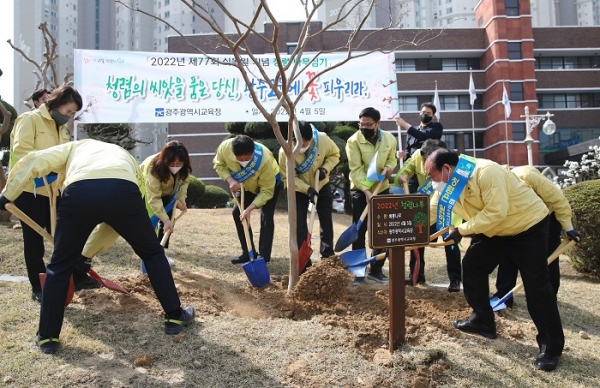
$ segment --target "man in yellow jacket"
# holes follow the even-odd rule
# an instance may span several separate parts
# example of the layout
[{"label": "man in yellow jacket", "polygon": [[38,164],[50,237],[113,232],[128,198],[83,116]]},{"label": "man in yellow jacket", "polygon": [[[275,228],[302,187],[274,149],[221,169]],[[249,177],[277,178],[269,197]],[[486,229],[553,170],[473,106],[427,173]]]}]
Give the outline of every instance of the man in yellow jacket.
[{"label": "man in yellow jacket", "polygon": [[[339,148],[325,133],[319,132],[311,125],[301,120],[299,127],[302,138],[302,146],[301,151],[295,158],[295,168],[293,178],[295,182],[297,217],[297,242],[299,248],[306,239],[308,230],[307,223],[307,212],[309,201],[314,204],[317,197],[318,198],[316,210],[319,218],[320,230],[320,256],[326,258],[334,255],[333,244],[333,223],[332,218],[333,194],[329,180],[329,174],[339,162],[340,158]],[[286,182],[287,173],[285,152],[281,149],[279,153],[279,166],[283,181]],[[315,178],[317,170],[319,174],[319,191],[315,190],[316,185]],[[312,264],[310,258],[305,268]],[[301,272],[304,268],[300,268]]]},{"label": "man in yellow jacket", "polygon": [[0,208],[4,209],[7,202],[15,200],[34,178],[46,175],[52,171],[65,174],[62,199],[58,212],[54,251],[48,267],[42,297],[39,327],[35,342],[43,353],[52,354],[58,350],[69,280],[86,241],[95,226],[104,222],[111,225],[132,247],[145,264],[151,283],[165,313],[165,331],[168,335],[182,332],[182,326],[192,322],[195,314],[192,307],[181,308],[179,297],[164,252],[157,239],[148,216],[143,198],[143,178],[136,161],[127,151],[118,146],[87,139],[76,142],[72,142],[31,153],[20,160],[13,168],[9,175],[6,187],[0,198]]},{"label": "man in yellow jacket", "polygon": [[[248,135],[238,135],[234,138],[226,140],[219,145],[213,160],[214,168],[220,177],[229,184],[230,191],[240,198],[241,194],[241,183],[245,192],[244,212],[242,214],[236,204],[232,212],[243,253],[232,260],[232,264],[240,264],[249,261],[249,255],[242,224],[244,218],[250,226],[250,215],[253,209],[261,209],[261,225],[258,254],[266,262],[270,262],[274,232],[274,213],[278,195],[283,185],[279,172],[278,163],[266,146],[255,142]],[[251,249],[256,252],[250,228]]]},{"label": "man in yellow jacket", "polygon": [[552,289],[547,268],[547,245],[539,243],[548,239],[548,209],[535,193],[514,175],[495,162],[483,159],[475,160],[466,156],[460,156],[452,151],[439,149],[427,158],[425,167],[434,184],[441,192],[440,203],[446,216],[453,210],[466,221],[450,233],[446,240],[460,241],[463,235],[472,235],[472,241],[463,258],[463,281],[465,298],[473,310],[468,320],[455,320],[452,325],[461,331],[478,334],[492,339],[497,337],[494,315],[489,299],[489,275],[504,258],[508,258],[520,269],[527,296],[527,305],[529,313],[538,330],[537,340],[540,352],[535,361],[536,368],[546,371],[554,370],[562,353],[565,340],[555,294]]},{"label": "man in yellow jacket", "polygon": [[[390,133],[379,128],[381,120],[380,112],[371,107],[362,110],[359,114],[359,130],[348,139],[346,146],[346,151],[350,172],[350,184],[353,213],[353,222],[358,222],[363,211],[374,194],[371,190],[376,186],[377,182],[372,182],[367,179],[368,168],[373,158],[377,153],[376,168],[378,174],[385,174],[381,188],[377,194],[389,194],[389,184],[388,179],[397,165],[396,151],[397,143],[396,138]],[[388,278],[383,274],[382,270],[385,260],[378,260],[370,265],[369,278],[379,282],[388,282]],[[368,224],[365,219],[358,231],[358,237],[352,244],[352,250],[365,248],[365,236]],[[358,285],[364,283],[365,278],[356,278],[353,284]]]},{"label": "man in yellow jacket", "polygon": [[[546,205],[550,213],[549,222],[548,253],[552,253],[561,244],[561,230],[564,230],[569,239],[579,241],[581,234],[573,228],[572,220],[572,211],[569,203],[562,191],[547,178],[536,168],[532,166],[520,166],[509,170],[534,191]],[[501,298],[513,289],[516,283],[518,270],[511,260],[505,259],[499,265],[497,274],[496,283],[497,291],[494,296]],[[555,294],[558,293],[560,285],[560,274],[559,259],[552,262],[548,267],[550,274],[550,280]],[[506,302],[507,306],[512,307],[513,303],[513,298],[509,298]]]}]

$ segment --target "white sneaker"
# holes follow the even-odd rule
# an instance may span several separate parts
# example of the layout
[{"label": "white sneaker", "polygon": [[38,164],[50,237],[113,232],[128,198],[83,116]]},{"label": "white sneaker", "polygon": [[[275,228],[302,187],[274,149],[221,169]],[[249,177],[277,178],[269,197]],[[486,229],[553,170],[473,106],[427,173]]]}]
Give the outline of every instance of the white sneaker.
[{"label": "white sneaker", "polygon": [[170,267],[171,267],[171,268],[175,266],[175,261],[167,256],[166,257],[168,262]]}]

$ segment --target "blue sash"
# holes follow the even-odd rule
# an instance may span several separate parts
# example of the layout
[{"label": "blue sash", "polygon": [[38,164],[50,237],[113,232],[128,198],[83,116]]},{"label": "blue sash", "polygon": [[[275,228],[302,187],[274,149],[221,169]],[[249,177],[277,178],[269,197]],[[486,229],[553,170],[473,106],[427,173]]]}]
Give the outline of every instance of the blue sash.
[{"label": "blue sash", "polygon": [[466,155],[461,155],[458,163],[450,177],[440,196],[438,203],[436,226],[438,231],[439,230],[451,225],[452,209],[466,186],[468,181],[474,170],[476,163],[475,159]]},{"label": "blue sash", "polygon": [[294,168],[298,174],[303,174],[307,172],[310,168],[316,159],[318,147],[318,130],[311,124],[310,124],[313,131],[314,146],[311,150],[309,154],[305,157],[304,161]]},{"label": "blue sash", "polygon": [[428,178],[424,183],[424,184],[417,189],[416,194],[425,194],[429,196],[431,195],[434,190],[433,189],[432,182],[431,178]]},{"label": "blue sash", "polygon": [[257,172],[260,166],[262,161],[263,153],[262,148],[257,144],[255,144],[254,152],[250,161],[246,166],[235,172],[231,172],[231,176],[239,183],[241,183],[248,179]]},{"label": "blue sash", "polygon": [[[168,213],[172,210],[177,199],[179,189],[180,189],[182,179],[179,179],[175,192],[173,195],[173,197],[169,202],[169,203],[164,206],[165,211]],[[150,218],[153,228],[156,229],[160,220],[156,214],[153,214]]]}]

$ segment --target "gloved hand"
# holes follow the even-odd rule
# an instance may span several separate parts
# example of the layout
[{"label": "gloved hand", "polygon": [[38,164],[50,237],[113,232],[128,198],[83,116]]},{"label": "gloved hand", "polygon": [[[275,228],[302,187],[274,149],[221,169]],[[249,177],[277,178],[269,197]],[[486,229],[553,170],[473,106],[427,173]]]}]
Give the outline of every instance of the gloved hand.
[{"label": "gloved hand", "polygon": [[327,174],[327,170],[324,168],[319,168],[319,180],[322,180],[326,178]]},{"label": "gloved hand", "polygon": [[309,198],[309,201],[313,204],[315,204],[316,200],[319,196],[318,192],[313,188],[311,187],[309,187],[307,191],[307,194]]},{"label": "gloved hand", "polygon": [[462,237],[462,236],[458,230],[457,228],[454,228],[444,240],[444,242],[446,242],[450,240],[453,240],[455,244],[457,244],[461,241]]},{"label": "gloved hand", "polygon": [[569,229],[571,230],[566,231],[567,237],[571,240],[573,240],[580,243],[582,236],[578,231],[574,229]]},{"label": "gloved hand", "polygon": [[5,205],[11,201],[2,194],[0,194],[0,210],[6,210]]}]

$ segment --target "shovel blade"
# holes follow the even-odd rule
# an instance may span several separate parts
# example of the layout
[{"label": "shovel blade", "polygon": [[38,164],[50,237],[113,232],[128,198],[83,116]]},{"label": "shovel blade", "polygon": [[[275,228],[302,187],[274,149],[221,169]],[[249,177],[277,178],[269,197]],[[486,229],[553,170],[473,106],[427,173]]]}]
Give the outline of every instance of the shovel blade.
[{"label": "shovel blade", "polygon": [[102,277],[97,274],[93,269],[89,269],[89,275],[96,280],[103,286],[114,291],[127,294],[129,293],[129,291],[121,286],[110,280]]},{"label": "shovel blade", "polygon": [[[75,290],[73,276],[71,276],[69,280],[69,285],[67,295],[65,302],[65,307],[69,305],[71,302],[73,298]],[[46,273],[40,273],[39,276],[40,282],[42,289],[42,293],[43,291],[44,283],[45,281]]]},{"label": "shovel blade", "polygon": [[309,232],[306,239],[300,248],[298,253],[299,257],[299,272],[301,273],[305,268],[313,252],[313,250],[310,244],[311,239],[311,235]]},{"label": "shovel blade", "polygon": [[366,275],[366,270],[368,263],[364,263],[366,264],[360,264],[346,267],[346,269],[352,273],[357,277],[365,277]]},{"label": "shovel blade", "polygon": [[362,248],[364,249],[359,249],[342,253],[339,257],[343,262],[349,266],[354,266],[362,263],[367,260],[366,249]]},{"label": "shovel blade", "polygon": [[250,282],[254,287],[258,288],[262,288],[270,282],[270,274],[266,263],[262,257],[261,258],[244,263],[242,266]]},{"label": "shovel blade", "polygon": [[507,305],[497,297],[495,296],[490,298],[490,304],[494,312],[502,310],[507,308]]},{"label": "shovel blade", "polygon": [[341,234],[336,243],[334,249],[337,252],[342,251],[354,242],[358,237],[358,230],[359,226],[355,223],[354,223]]}]

